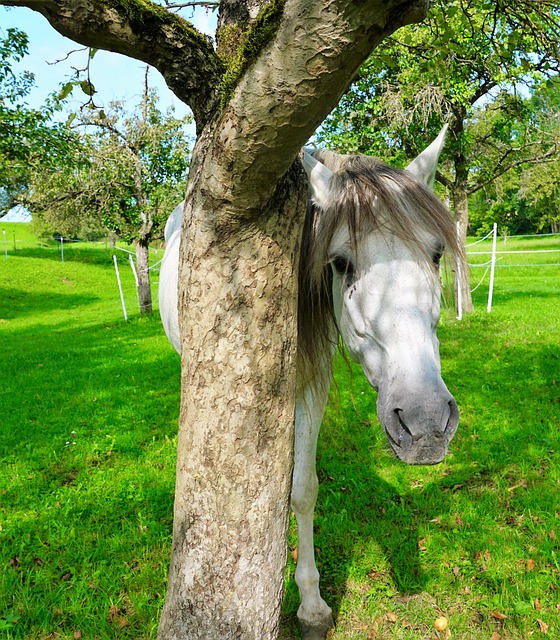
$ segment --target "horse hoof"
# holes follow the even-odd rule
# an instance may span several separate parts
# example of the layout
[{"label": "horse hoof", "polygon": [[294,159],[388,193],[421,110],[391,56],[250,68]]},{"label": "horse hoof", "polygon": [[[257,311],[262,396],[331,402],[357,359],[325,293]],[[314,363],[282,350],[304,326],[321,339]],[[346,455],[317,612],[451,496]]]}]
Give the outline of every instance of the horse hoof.
[{"label": "horse hoof", "polygon": [[300,621],[302,640],[326,640],[328,631],[335,626],[332,617],[329,620],[318,624],[311,625],[303,621]]}]

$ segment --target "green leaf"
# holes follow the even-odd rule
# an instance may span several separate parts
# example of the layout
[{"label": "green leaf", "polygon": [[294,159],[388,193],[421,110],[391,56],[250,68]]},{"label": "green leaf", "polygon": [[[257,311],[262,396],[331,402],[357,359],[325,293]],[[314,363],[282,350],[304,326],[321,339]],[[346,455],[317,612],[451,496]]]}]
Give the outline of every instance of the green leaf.
[{"label": "green leaf", "polygon": [[96,92],[94,85],[89,81],[87,80],[83,80],[79,83],[80,87],[84,93],[88,96],[93,96]]},{"label": "green leaf", "polygon": [[74,83],[72,82],[67,82],[62,88],[58,94],[58,98],[59,100],[63,100],[68,97],[68,96],[72,91],[74,87]]},{"label": "green leaf", "polygon": [[523,616],[527,615],[532,613],[533,607],[531,603],[522,601],[517,601],[514,605],[514,609],[516,614]]}]

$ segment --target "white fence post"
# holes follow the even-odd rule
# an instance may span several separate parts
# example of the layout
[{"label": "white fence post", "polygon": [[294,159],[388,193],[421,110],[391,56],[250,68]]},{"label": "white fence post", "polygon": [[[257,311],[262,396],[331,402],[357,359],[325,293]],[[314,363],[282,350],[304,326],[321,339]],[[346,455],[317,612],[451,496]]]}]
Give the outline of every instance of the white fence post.
[{"label": "white fence post", "polygon": [[139,285],[138,281],[138,278],[134,261],[131,254],[129,254],[129,261],[134,277],[136,285],[137,289]]},{"label": "white fence post", "polygon": [[491,262],[490,279],[488,296],[487,311],[490,314],[492,306],[493,291],[495,270],[496,258],[497,232],[497,223],[494,223],[493,228],[492,254],[491,258]]},{"label": "white fence post", "polygon": [[116,255],[113,255],[113,259],[114,263],[119,290],[121,302],[122,307],[125,321],[128,321],[128,318],[124,298],[120,277],[117,261]]},{"label": "white fence post", "polygon": [[6,232],[4,228],[3,230],[4,248],[5,258],[8,259],[7,247]]},{"label": "white fence post", "polygon": [[[456,265],[456,277],[457,285],[456,289],[457,293],[457,319],[460,320],[462,319],[462,306],[461,285],[461,281],[462,277],[460,260],[458,258]],[[456,226],[458,242],[461,242],[460,224],[457,220]]]},{"label": "white fence post", "polygon": [[64,240],[63,236],[60,236],[60,240],[61,256],[61,262],[64,262]]},{"label": "white fence post", "polygon": [[133,254],[129,254],[129,263],[131,267],[131,269],[133,273],[136,285],[137,300],[139,305],[140,305],[139,289],[139,284],[138,277],[134,261],[132,255]]}]

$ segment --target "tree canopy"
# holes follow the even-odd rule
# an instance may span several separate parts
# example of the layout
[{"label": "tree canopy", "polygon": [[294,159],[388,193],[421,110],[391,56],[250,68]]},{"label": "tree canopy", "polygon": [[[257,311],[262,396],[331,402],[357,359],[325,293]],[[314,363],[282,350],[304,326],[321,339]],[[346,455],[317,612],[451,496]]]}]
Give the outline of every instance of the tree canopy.
[{"label": "tree canopy", "polygon": [[53,122],[53,117],[61,108],[61,103],[53,94],[40,109],[31,109],[25,100],[34,84],[34,76],[30,72],[14,73],[12,69],[12,63],[23,59],[28,52],[28,39],[26,34],[16,29],[8,29],[5,36],[0,39],[0,216],[4,214],[20,200],[29,186],[30,168],[38,158],[44,166],[57,166],[60,157],[68,152],[73,140],[72,133],[63,122]]},{"label": "tree canopy", "polygon": [[[464,238],[468,228],[468,198],[512,169],[528,163],[537,164],[551,160],[558,152],[558,130],[553,132],[543,119],[534,119],[528,95],[559,72],[560,9],[556,2],[525,0],[504,3],[497,2],[453,0],[449,2],[438,0],[432,4],[426,21],[420,25],[407,27],[385,41],[380,51],[362,66],[357,79],[322,127],[318,139],[341,150],[359,151],[380,156],[401,165],[416,155],[429,138],[448,121],[449,131],[442,168],[436,178],[446,189]],[[464,310],[471,310],[469,278],[466,272],[461,286]]]},{"label": "tree canopy", "polygon": [[112,102],[107,109],[96,108],[90,103],[68,117],[68,124],[75,136],[75,143],[58,165],[37,163],[32,171],[28,193],[25,203],[34,213],[34,223],[41,231],[56,232],[71,236],[86,236],[101,230],[108,231],[135,246],[140,308],[142,312],[150,312],[152,308],[148,253],[151,242],[162,238],[167,216],[184,197],[190,153],[190,141],[185,127],[191,118],[176,118],[172,109],[164,113],[158,108],[158,95],[148,84],[148,69],[146,72],[143,94],[138,104],[131,110],[122,102]]},{"label": "tree canopy", "polygon": [[70,115],[70,125],[78,138],[72,156],[68,156],[63,166],[39,166],[34,170],[31,190],[26,202],[37,214],[39,228],[51,232],[57,231],[66,235],[82,235],[94,229],[106,229],[128,242],[140,241],[145,242],[163,237],[163,228],[170,212],[184,197],[190,150],[190,142],[186,127],[190,118],[177,118],[171,109],[164,113],[158,108],[158,97],[155,91],[146,87],[142,100],[131,109],[122,102],[116,101],[104,109],[84,108]]}]

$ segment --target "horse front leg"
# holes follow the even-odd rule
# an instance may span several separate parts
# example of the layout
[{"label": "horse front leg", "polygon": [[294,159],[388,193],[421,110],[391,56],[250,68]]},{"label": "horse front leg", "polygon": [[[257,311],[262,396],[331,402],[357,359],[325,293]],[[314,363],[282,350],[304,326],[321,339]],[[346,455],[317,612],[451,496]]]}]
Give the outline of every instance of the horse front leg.
[{"label": "horse front leg", "polygon": [[307,388],[302,397],[298,398],[296,406],[294,460],[294,469],[291,501],[298,525],[298,554],[295,580],[300,592],[301,603],[297,613],[304,640],[325,640],[328,631],[334,624],[331,609],[321,597],[319,587],[319,574],[315,562],[313,531],[313,523],[314,511],[318,493],[318,480],[316,472],[316,452],[319,430],[327,400],[328,388],[318,391]]}]

